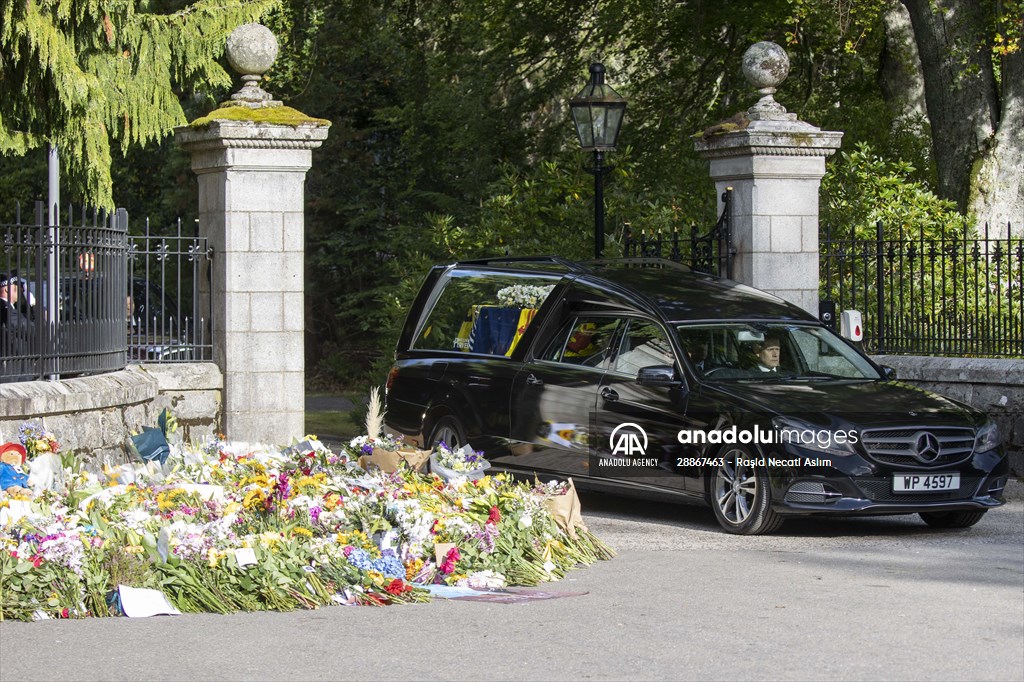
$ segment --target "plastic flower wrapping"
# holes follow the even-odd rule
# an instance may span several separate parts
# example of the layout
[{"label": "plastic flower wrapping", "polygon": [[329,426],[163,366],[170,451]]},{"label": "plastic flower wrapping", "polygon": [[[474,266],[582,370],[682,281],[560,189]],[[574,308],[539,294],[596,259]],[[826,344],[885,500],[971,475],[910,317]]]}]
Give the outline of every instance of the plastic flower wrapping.
[{"label": "plastic flower wrapping", "polygon": [[[559,506],[579,504],[572,485],[515,482],[504,473],[473,480],[419,474],[404,465],[392,473],[362,470],[356,462],[373,439],[357,439],[344,451],[335,453],[313,437],[285,449],[213,439],[203,444],[172,445],[168,459],[94,468],[65,457],[66,468],[27,495],[0,495],[0,620],[119,615],[118,586],[159,589],[179,611],[226,613],[241,610],[285,610],[341,604],[380,605],[429,601],[426,585],[434,583],[482,588],[537,584],[561,578],[569,569],[613,556],[614,552],[588,532],[579,516],[558,513]],[[54,452],[57,440],[32,432]]]},{"label": "plastic flower wrapping", "polygon": [[468,445],[461,448],[451,448],[441,441],[434,451],[434,461],[441,466],[455,472],[464,472],[477,471],[489,468],[489,463],[484,457],[483,452],[473,450]]}]

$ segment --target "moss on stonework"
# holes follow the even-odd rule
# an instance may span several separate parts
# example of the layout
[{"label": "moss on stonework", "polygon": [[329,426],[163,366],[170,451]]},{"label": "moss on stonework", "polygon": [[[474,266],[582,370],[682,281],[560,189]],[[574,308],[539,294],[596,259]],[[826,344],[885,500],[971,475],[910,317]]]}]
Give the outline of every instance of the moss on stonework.
[{"label": "moss on stonework", "polygon": [[693,135],[694,138],[699,138],[708,139],[712,137],[718,136],[740,131],[746,129],[751,123],[745,112],[741,112],[710,127],[699,133]]},{"label": "moss on stonework", "polygon": [[206,127],[216,121],[247,121],[297,127],[303,125],[331,125],[329,120],[311,117],[293,108],[285,106],[260,108],[254,109],[248,107],[228,104],[212,111],[207,115],[193,121],[188,125],[193,129]]}]

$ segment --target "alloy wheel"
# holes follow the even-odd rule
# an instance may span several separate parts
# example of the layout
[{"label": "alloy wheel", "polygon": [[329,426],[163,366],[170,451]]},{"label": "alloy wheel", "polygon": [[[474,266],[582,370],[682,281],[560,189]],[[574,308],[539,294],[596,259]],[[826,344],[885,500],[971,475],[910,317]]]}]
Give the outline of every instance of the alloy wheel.
[{"label": "alloy wheel", "polygon": [[753,468],[746,465],[737,465],[736,452],[726,455],[724,463],[717,469],[713,491],[715,503],[726,521],[739,526],[747,520],[754,508],[758,493],[759,481]]},{"label": "alloy wheel", "polygon": [[432,445],[436,445],[443,441],[448,448],[453,450],[458,448],[463,445],[459,427],[450,420],[446,419],[439,423],[434,433],[432,441]]}]

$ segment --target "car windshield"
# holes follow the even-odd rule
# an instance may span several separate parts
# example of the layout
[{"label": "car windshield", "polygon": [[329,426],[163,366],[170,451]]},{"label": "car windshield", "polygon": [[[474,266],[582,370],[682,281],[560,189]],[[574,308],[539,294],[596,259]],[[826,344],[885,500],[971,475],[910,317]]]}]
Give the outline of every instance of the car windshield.
[{"label": "car windshield", "polygon": [[729,323],[723,324],[680,325],[676,328],[681,346],[686,351],[691,365],[698,376],[709,381],[736,382],[810,382],[836,379],[855,380],[877,380],[882,378],[870,362],[833,332],[822,327],[764,323]]}]

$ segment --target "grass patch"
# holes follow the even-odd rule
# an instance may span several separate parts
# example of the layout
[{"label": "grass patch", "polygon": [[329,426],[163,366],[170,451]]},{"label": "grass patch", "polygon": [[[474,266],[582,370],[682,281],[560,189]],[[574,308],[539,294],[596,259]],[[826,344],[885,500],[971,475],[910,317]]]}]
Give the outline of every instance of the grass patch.
[{"label": "grass patch", "polygon": [[320,437],[328,435],[348,440],[362,434],[364,427],[362,422],[355,419],[354,411],[324,411],[312,412],[306,411],[305,416],[305,432]]}]

